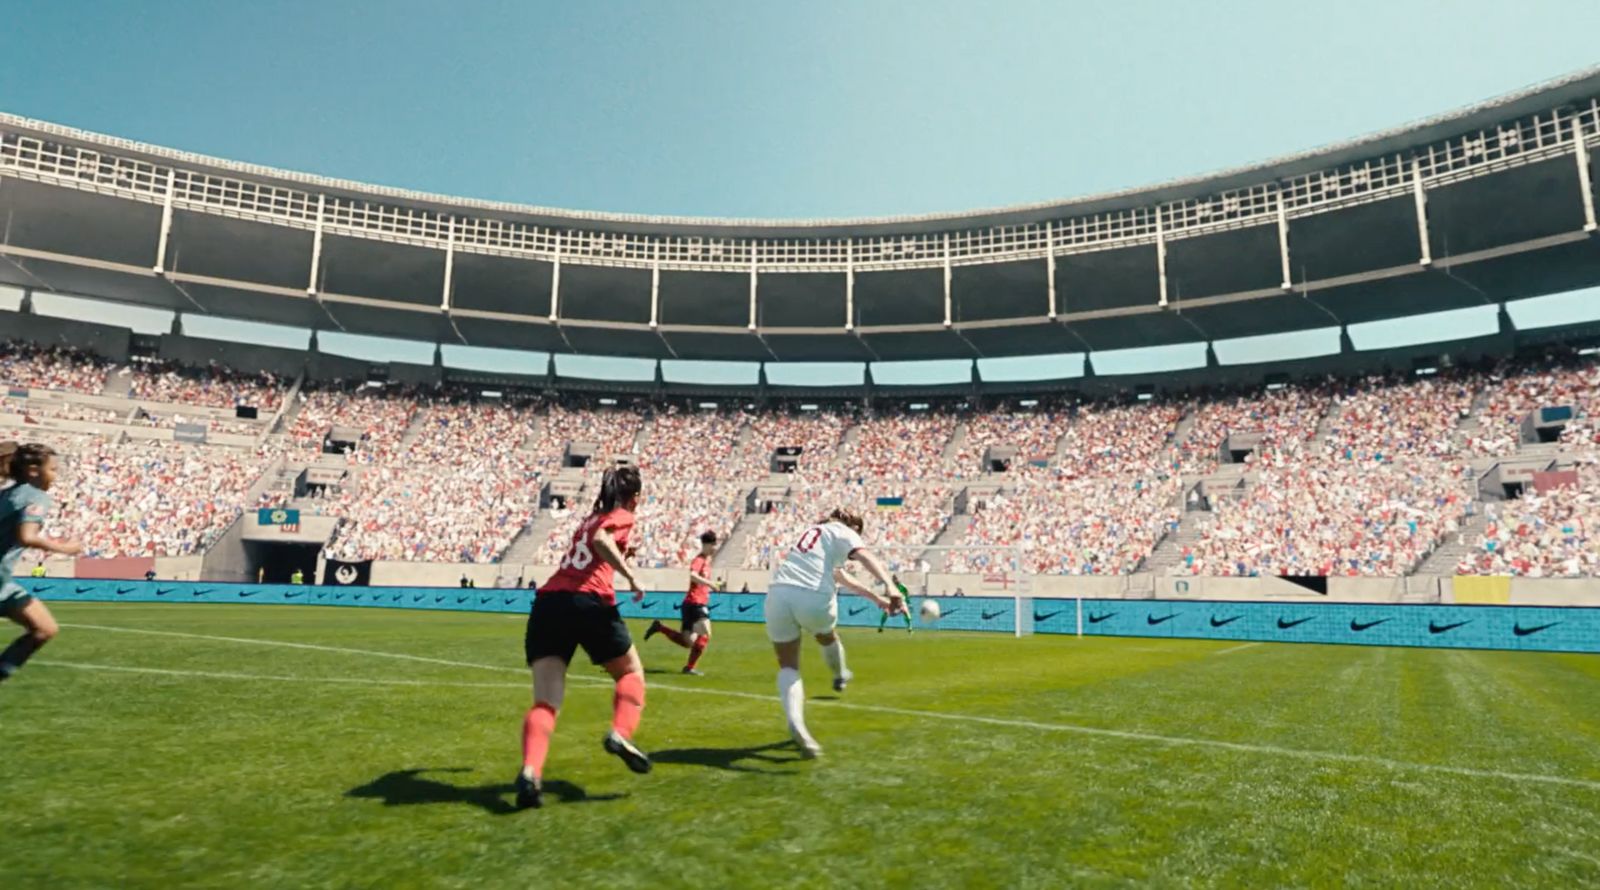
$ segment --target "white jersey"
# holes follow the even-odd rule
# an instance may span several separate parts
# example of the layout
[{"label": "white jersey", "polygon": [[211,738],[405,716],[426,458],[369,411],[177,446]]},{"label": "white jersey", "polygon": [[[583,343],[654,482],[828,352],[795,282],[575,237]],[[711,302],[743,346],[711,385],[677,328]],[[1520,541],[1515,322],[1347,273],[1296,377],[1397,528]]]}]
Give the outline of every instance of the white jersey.
[{"label": "white jersey", "polygon": [[833,573],[849,558],[850,554],[864,546],[862,539],[853,529],[837,521],[807,527],[774,572],[770,582],[772,587],[786,587],[832,597],[837,589]]}]

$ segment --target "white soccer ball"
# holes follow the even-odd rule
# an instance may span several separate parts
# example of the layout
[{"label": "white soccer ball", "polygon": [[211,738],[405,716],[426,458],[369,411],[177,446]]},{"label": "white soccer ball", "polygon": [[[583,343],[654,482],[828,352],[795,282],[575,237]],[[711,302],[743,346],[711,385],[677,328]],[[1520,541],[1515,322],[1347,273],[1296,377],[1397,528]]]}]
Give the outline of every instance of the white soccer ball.
[{"label": "white soccer ball", "polygon": [[937,620],[940,616],[941,612],[939,604],[936,600],[925,599],[920,606],[920,613],[923,620],[931,622]]}]

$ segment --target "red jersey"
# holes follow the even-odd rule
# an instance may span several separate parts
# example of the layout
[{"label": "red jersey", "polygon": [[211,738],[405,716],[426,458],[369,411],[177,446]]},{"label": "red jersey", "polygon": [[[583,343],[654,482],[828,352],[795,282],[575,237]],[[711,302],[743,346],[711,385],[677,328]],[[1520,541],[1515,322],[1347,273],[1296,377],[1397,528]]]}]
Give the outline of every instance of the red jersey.
[{"label": "red jersey", "polygon": [[604,528],[611,534],[619,550],[626,553],[629,537],[635,522],[635,516],[628,509],[618,508],[608,513],[590,515],[576,530],[557,571],[538,590],[539,595],[550,593],[583,593],[595,596],[608,605],[616,605],[614,568],[600,558],[594,546],[594,536],[599,529]]},{"label": "red jersey", "polygon": [[[685,600],[687,604],[702,605],[708,605],[711,589],[709,585],[697,583],[691,580]],[[697,556],[691,561],[690,572],[695,575],[708,578],[710,571],[710,560],[704,556]]]}]

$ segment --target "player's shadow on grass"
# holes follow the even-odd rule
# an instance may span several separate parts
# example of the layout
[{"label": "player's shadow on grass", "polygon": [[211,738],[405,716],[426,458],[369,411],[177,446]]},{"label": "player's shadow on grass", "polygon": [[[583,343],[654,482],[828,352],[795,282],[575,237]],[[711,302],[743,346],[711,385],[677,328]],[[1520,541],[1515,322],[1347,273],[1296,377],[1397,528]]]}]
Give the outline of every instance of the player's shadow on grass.
[{"label": "player's shadow on grass", "polygon": [[[792,742],[787,740],[754,747],[669,749],[650,752],[651,761],[657,765],[680,765],[699,766],[731,771],[779,775],[792,775],[789,771],[764,768],[755,763],[781,765],[801,762],[802,758]],[[788,752],[788,756],[775,756],[775,752]]]},{"label": "player's shadow on grass", "polygon": [[[515,788],[510,782],[479,785],[459,785],[446,781],[424,777],[422,773],[470,773],[467,768],[424,769],[395,770],[379,777],[371,782],[348,791],[345,797],[381,800],[385,806],[429,804],[463,804],[476,806],[492,814],[507,815],[518,812],[509,799]],[[613,801],[628,796],[624,794],[589,795],[582,787],[560,780],[550,780],[542,784],[547,802],[553,798],[564,804]]]}]

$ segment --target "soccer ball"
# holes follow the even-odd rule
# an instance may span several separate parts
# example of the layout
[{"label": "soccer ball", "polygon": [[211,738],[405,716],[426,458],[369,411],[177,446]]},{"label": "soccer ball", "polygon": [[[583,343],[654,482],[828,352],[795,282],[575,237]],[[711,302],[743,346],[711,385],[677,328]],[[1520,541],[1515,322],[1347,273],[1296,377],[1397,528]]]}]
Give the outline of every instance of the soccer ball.
[{"label": "soccer ball", "polygon": [[940,607],[938,602],[934,600],[924,600],[920,607],[920,614],[923,620],[931,622],[937,620],[940,616],[941,612]]}]

